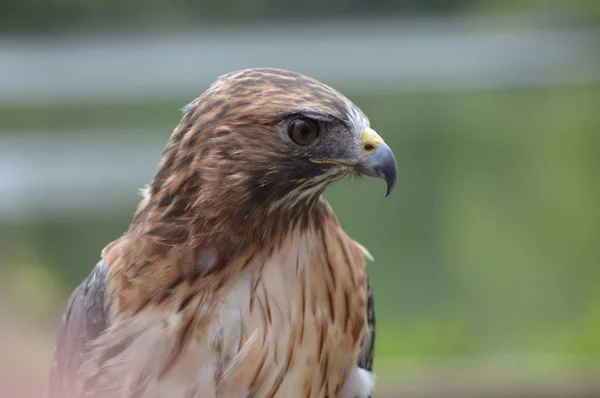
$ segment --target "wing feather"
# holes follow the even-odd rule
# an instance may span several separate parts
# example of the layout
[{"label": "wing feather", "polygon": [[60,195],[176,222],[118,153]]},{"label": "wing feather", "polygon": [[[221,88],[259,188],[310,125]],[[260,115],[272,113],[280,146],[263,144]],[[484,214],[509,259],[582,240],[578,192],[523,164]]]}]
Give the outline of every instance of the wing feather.
[{"label": "wing feather", "polygon": [[76,389],[78,372],[85,360],[91,343],[106,329],[108,322],[107,312],[105,307],[106,271],[103,263],[101,260],[95,267],[87,279],[82,282],[73,293],[67,303],[61,319],[46,398],[60,398],[71,397]]},{"label": "wing feather", "polygon": [[367,318],[369,330],[361,351],[361,355],[359,359],[359,367],[372,372],[374,354],[375,338],[375,314],[374,299],[370,279],[367,277],[367,291],[368,295],[367,306]]}]

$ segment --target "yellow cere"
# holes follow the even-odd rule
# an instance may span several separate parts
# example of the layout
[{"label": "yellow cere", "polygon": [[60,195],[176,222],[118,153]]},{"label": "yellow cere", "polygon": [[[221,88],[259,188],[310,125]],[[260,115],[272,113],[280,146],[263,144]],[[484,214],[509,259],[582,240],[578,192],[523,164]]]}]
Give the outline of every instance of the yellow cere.
[{"label": "yellow cere", "polygon": [[383,140],[372,128],[368,128],[363,132],[362,139],[362,144],[364,149],[366,153],[370,153],[376,151],[380,146],[383,142]]}]

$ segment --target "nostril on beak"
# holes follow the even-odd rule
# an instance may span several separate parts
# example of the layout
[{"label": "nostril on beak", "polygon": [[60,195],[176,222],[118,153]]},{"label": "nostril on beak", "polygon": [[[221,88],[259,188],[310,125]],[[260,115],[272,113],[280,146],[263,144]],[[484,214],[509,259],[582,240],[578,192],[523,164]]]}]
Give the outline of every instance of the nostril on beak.
[{"label": "nostril on beak", "polygon": [[374,150],[375,148],[372,144],[368,143],[369,144],[364,145],[364,148],[365,152],[370,152]]}]

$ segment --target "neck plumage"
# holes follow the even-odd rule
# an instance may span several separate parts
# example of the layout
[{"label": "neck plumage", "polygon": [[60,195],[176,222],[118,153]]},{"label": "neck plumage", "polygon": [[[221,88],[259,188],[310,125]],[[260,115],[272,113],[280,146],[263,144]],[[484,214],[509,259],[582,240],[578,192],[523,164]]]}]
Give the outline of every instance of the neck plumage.
[{"label": "neck plumage", "polygon": [[318,230],[326,219],[335,219],[333,212],[325,200],[320,196],[301,211],[292,207],[289,212],[273,210],[266,206],[248,207],[240,206],[226,214],[216,214],[210,211],[210,207],[200,205],[180,209],[176,198],[168,200],[164,197],[149,195],[142,200],[128,232],[119,239],[109,244],[103,251],[103,257],[109,271],[109,296],[113,313],[129,315],[142,311],[149,303],[169,305],[176,290],[214,292],[225,285],[228,278],[243,271],[253,258],[258,255],[267,256],[277,250],[293,231]]}]

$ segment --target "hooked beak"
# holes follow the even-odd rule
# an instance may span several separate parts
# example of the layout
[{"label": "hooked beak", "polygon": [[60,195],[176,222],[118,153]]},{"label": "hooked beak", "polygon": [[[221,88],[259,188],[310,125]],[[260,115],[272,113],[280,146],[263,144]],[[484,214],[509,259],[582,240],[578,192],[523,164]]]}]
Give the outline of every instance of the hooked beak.
[{"label": "hooked beak", "polygon": [[397,178],[397,163],[393,153],[389,147],[377,133],[372,128],[368,128],[363,132],[362,139],[362,148],[364,152],[364,156],[362,160],[356,164],[355,169],[360,173],[368,176],[381,178],[385,180],[387,185],[386,198],[391,192],[395,186]]}]

